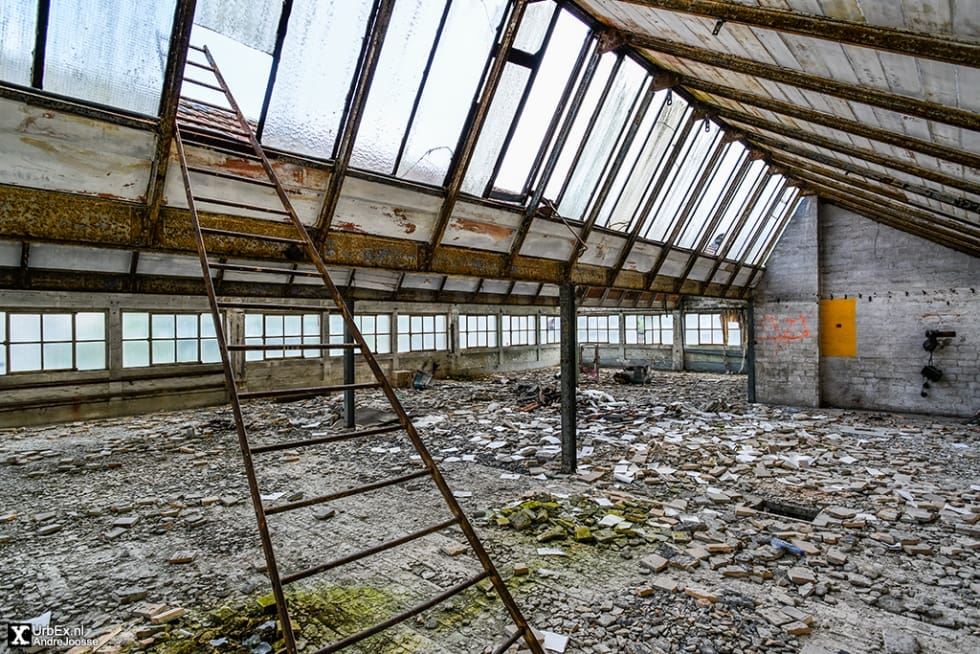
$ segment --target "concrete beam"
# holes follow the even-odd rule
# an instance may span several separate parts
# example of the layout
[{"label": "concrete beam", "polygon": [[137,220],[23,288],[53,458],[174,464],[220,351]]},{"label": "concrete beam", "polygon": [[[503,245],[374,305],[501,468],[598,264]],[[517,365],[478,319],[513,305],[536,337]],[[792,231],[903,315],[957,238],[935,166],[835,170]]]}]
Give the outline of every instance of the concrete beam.
[{"label": "concrete beam", "polygon": [[980,130],[980,114],[914,98],[862,86],[853,85],[798,71],[724,53],[682,44],[641,33],[629,33],[628,43],[635,48],[657,52],[703,64],[794,86],[804,90],[817,92],[930,120],[974,130]]},{"label": "concrete beam", "polygon": [[934,35],[889,28],[790,11],[721,0],[620,0],[628,3],[656,9],[687,13],[735,23],[842,43],[892,52],[903,55],[926,58],[959,65],[980,60],[980,45]]}]

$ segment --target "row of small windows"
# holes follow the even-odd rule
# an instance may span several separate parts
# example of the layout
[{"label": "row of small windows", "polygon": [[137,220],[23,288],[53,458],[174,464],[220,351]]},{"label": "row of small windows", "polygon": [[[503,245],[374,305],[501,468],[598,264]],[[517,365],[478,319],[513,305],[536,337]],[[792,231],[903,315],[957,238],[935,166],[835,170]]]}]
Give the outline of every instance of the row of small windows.
[{"label": "row of small windows", "polygon": [[[107,365],[106,313],[100,312],[34,313],[0,312],[0,374],[11,372],[106,369]],[[129,368],[185,363],[217,363],[221,360],[217,337],[210,313],[122,312],[122,367]],[[289,358],[312,358],[341,355],[344,349],[303,348],[307,345],[345,343],[343,318],[338,314],[327,314],[324,332],[320,314],[289,314],[245,313],[244,318],[244,343],[258,348],[246,351],[246,361]],[[560,343],[560,320],[557,316],[464,314],[458,317],[459,349],[544,345]],[[450,347],[447,315],[398,315],[395,322],[390,314],[357,314],[353,319],[371,351],[377,354],[390,354],[395,339],[398,352],[443,351]],[[579,315],[576,326],[579,343],[667,345],[674,343],[674,326],[672,314]],[[719,313],[691,313],[684,316],[684,342],[689,345],[741,345],[741,324]]]}]

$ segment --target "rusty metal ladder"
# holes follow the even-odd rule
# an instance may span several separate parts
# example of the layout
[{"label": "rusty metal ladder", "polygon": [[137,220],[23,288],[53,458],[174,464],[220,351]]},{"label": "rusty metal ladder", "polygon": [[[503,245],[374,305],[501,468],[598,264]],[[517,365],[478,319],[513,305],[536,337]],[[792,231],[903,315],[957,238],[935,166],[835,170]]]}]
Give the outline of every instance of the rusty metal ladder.
[{"label": "rusty metal ladder", "polygon": [[[184,82],[222,93],[228,106],[181,97],[185,108],[201,105],[236,119],[227,131],[233,139],[248,142],[267,179],[245,177],[226,171],[188,165],[184,144],[186,138],[199,138],[201,132],[215,132],[215,125],[188,111],[178,111],[175,143],[194,232],[246,474],[286,652],[297,654],[297,639],[283,587],[453,527],[460,528],[482,568],[482,572],[421,603],[357,633],[350,634],[316,650],[316,654],[339,651],[420,614],[488,579],[505,607],[515,628],[493,652],[501,654],[522,640],[533,654],[545,653],[402,406],[393,389],[357,327],[341,293],[337,290],[315,245],[293,207],[256,136],[228,88],[208,48],[190,48],[205,56],[207,64],[189,59],[186,65],[213,75],[214,83],[189,78],[185,67]],[[205,246],[209,238],[256,239],[302,250],[317,270],[305,273],[320,276],[352,339],[346,343],[309,343],[272,345],[230,344],[222,326],[221,311],[228,308],[309,312],[323,312],[323,307],[266,304],[259,302],[222,302],[218,297],[212,271],[225,269],[296,274],[295,268],[243,266],[212,261]],[[284,574],[279,571],[267,516],[386,488],[420,478],[432,479],[452,517],[420,530],[308,568]],[[399,431],[404,431],[424,465],[422,470],[358,487],[269,507],[263,505],[253,457],[269,453],[323,445]],[[254,398],[289,397],[309,393],[324,394],[355,391],[380,388],[397,418],[397,424],[352,429],[302,440],[259,445],[252,444],[243,417],[242,400]],[[239,392],[231,352],[266,349],[321,350],[347,349],[359,352],[376,381],[372,382],[269,391]],[[215,204],[272,214],[275,221],[295,228],[294,238],[202,227],[197,203]],[[274,191],[282,208],[273,209],[196,195],[191,182],[191,172],[261,185]]]}]

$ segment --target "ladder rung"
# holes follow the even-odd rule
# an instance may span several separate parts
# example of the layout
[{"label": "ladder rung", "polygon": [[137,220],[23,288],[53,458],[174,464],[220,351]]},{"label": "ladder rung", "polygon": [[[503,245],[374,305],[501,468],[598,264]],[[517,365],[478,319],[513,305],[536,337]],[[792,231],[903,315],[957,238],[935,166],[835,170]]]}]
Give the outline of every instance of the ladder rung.
[{"label": "ladder rung", "polygon": [[201,232],[207,234],[240,238],[245,238],[269,241],[283,243],[290,243],[300,245],[306,245],[305,241],[298,239],[268,235],[210,228],[201,227]]},{"label": "ladder rung", "polygon": [[190,49],[201,52],[206,52],[205,48],[197,45],[190,44],[188,47]]},{"label": "ladder rung", "polygon": [[283,576],[279,579],[283,585],[289,584],[330,570],[385,551],[450,527],[458,523],[458,518],[454,517],[441,523],[422,529],[412,533],[351,554],[337,559]]},{"label": "ladder rung", "polygon": [[181,96],[181,100],[183,104],[188,105],[190,109],[194,109],[194,105],[202,105],[225,112],[229,117],[237,119],[237,116],[232,108],[212,103],[204,100],[186,97],[187,96]]},{"label": "ladder rung", "polygon": [[469,579],[418,605],[360,632],[353,634],[316,651],[315,654],[330,654],[338,651],[387,629],[417,615],[470,588],[489,576],[489,572],[485,571]]},{"label": "ladder rung", "polygon": [[[279,397],[312,393],[328,393],[352,390],[366,390],[379,388],[383,385],[375,381],[362,383],[334,385],[288,389],[244,392],[238,394],[240,399],[253,399],[260,398]],[[273,349],[280,349],[278,345]]]},{"label": "ladder rung", "polygon": [[205,196],[194,196],[197,202],[221,205],[253,211],[289,216],[289,212],[283,209],[278,209],[249,205],[245,203],[217,198],[213,198]]},{"label": "ladder rung", "polygon": [[265,509],[265,515],[272,515],[319,504],[388,487],[430,475],[430,469],[424,469],[413,473],[336,492],[332,494],[319,496],[307,499],[276,506]]},{"label": "ladder rung", "polygon": [[195,61],[188,59],[186,64],[189,66],[194,66],[195,68],[199,68],[203,70],[210,70],[213,74],[214,70],[214,67],[207,64],[202,64]]},{"label": "ladder rung", "polygon": [[187,166],[188,171],[225,179],[274,188],[275,184],[265,179],[258,179],[217,170],[194,166]]},{"label": "ladder rung", "polygon": [[240,264],[234,264],[211,262],[208,267],[218,269],[245,272],[272,274],[281,274],[298,276],[321,277],[320,271],[300,270],[294,270],[286,268],[255,266],[251,266]]},{"label": "ladder rung", "polygon": [[[218,86],[189,77],[184,77],[184,82],[189,82],[194,85],[213,90],[219,92],[224,93],[224,89]],[[201,65],[191,62],[188,63],[208,70],[212,70]],[[187,96],[179,96],[182,98],[189,101],[194,101],[194,99]]]},{"label": "ladder rung", "polygon": [[358,343],[318,343],[294,343],[278,345],[254,344],[236,344],[227,346],[228,351],[265,351],[288,350],[301,350],[354,349],[359,348]]},{"label": "ladder rung", "polygon": [[400,424],[392,425],[356,431],[349,431],[327,436],[316,437],[308,439],[251,447],[249,448],[251,453],[257,454],[330,443],[334,442],[395,432],[403,429]]},{"label": "ladder rung", "polygon": [[260,311],[306,312],[324,312],[330,310],[330,307],[319,305],[301,305],[279,304],[273,304],[250,302],[229,302],[219,301],[218,303],[220,308],[229,308],[250,309]]},{"label": "ladder rung", "polygon": [[519,640],[520,640],[524,633],[519,627],[506,641],[493,650],[492,654],[504,654],[508,648],[509,648]]}]

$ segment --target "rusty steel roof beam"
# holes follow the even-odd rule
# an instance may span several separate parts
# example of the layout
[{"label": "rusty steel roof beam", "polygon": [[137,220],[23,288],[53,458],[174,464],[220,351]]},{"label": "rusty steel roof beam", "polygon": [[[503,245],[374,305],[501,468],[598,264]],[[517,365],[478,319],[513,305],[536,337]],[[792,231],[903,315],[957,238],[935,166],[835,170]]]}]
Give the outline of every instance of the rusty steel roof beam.
[{"label": "rusty steel roof beam", "polygon": [[170,154],[176,130],[176,121],[182,80],[187,57],[196,5],[196,0],[178,0],[175,10],[168,55],[158,113],[159,117],[156,144],[146,196],[147,200],[147,216],[141,240],[144,244],[153,244],[159,237],[160,222],[159,218],[166,178],[170,160]]},{"label": "rusty steel roof beam", "polygon": [[679,83],[682,87],[745,104],[807,122],[854,134],[869,139],[928,155],[940,159],[970,167],[980,168],[980,155],[911,136],[875,127],[856,121],[750,93],[734,88],[689,76],[680,76]]},{"label": "rusty steel roof beam", "polygon": [[38,0],[37,5],[35,39],[31,71],[31,86],[36,89],[43,89],[43,83],[46,53],[46,45],[50,13],[50,0]]},{"label": "rusty steel roof beam", "polygon": [[[837,167],[828,168],[817,165],[811,160],[794,156],[778,151],[772,151],[771,156],[773,163],[791,170],[803,170],[832,179],[841,183],[855,186],[869,192],[879,194],[887,198],[918,208],[923,209],[965,224],[978,224],[950,214],[933,209],[909,199],[901,190],[915,194],[911,189],[899,189],[898,185],[889,186],[881,182],[877,184],[865,180],[861,174]],[[932,196],[924,196],[941,202],[941,200]]]},{"label": "rusty steel roof beam", "polygon": [[486,76],[482,92],[479,98],[472,107],[458,147],[454,153],[446,186],[445,194],[427,251],[420,262],[422,271],[431,269],[435,251],[441,244],[460,193],[467,169],[475,149],[492,101],[508,60],[508,55],[514,43],[528,0],[515,0],[501,39],[492,55],[493,61]]},{"label": "rusty steel roof beam", "polygon": [[720,0],[620,0],[628,3],[651,8],[698,15],[724,22],[730,22],[841,43],[962,65],[980,61],[980,45],[934,35],[864,24],[833,18]]},{"label": "rusty steel roof beam", "polygon": [[636,48],[657,52],[694,62],[782,83],[803,89],[943,123],[974,130],[980,130],[980,114],[927,101],[863,86],[858,86],[770,64],[763,63],[721,52],[690,46],[640,33],[629,33],[626,38],[630,45]]},{"label": "rusty steel roof beam", "polygon": [[292,8],[293,0],[282,0],[276,38],[273,50],[270,71],[265,90],[259,118],[255,131],[256,140],[261,141],[275,84],[277,78]]},{"label": "rusty steel roof beam", "polygon": [[[796,144],[759,134],[755,133],[745,138],[753,146],[774,152],[780,151],[804,158],[851,173],[863,176],[893,187],[937,200],[950,205],[980,213],[980,203],[968,197],[955,195],[918,184],[903,181],[889,175],[863,167],[857,167],[852,164]],[[849,151],[845,152],[836,148],[834,149],[846,155],[862,158],[859,154]],[[889,167],[887,163],[866,159],[872,163]],[[928,178],[914,172],[902,171],[914,176]],[[940,179],[938,183],[944,184],[947,179]],[[796,138],[787,134],[788,138]]]},{"label": "rusty steel roof beam", "polygon": [[315,244],[318,250],[322,250],[327,240],[335,211],[340,198],[342,187],[346,177],[358,130],[380,56],[383,41],[388,29],[394,6],[394,0],[377,0],[368,24],[349,101],[342,124],[339,142],[335,143],[336,153],[315,228],[316,233]]},{"label": "rusty steel roof beam", "polygon": [[886,155],[880,154],[813,133],[806,132],[728,109],[717,108],[717,116],[729,122],[738,123],[738,128],[749,131],[752,138],[752,128],[758,129],[823,148],[885,167],[964,191],[976,195],[980,195],[980,186],[964,179],[951,176]]}]

